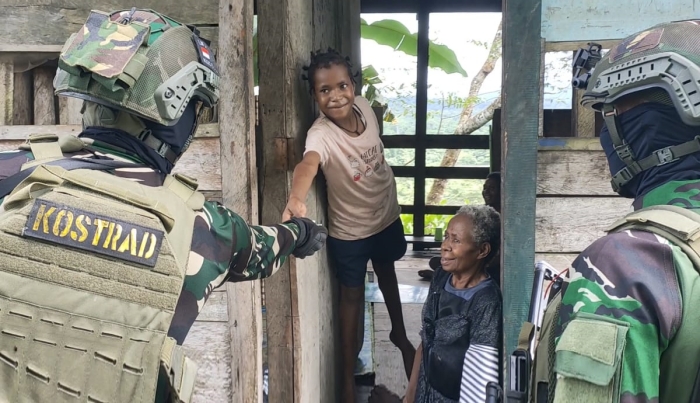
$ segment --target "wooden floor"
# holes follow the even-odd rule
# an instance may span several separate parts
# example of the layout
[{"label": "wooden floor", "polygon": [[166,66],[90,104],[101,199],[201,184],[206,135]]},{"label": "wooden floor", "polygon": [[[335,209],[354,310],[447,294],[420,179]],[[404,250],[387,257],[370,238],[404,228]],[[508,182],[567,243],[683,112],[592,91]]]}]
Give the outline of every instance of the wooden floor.
[{"label": "wooden floor", "polygon": [[[400,352],[389,340],[389,334],[391,330],[391,324],[385,303],[375,302],[373,306],[373,317],[374,349],[373,353],[375,376],[375,384],[383,384],[396,393],[403,397],[408,382],[406,378],[403,363]],[[405,257],[396,264],[397,277],[400,285],[428,287],[429,282],[420,280],[417,274],[418,270],[427,269],[429,257],[409,256]],[[420,342],[421,315],[423,303],[403,303],[402,307],[405,324],[409,340],[417,347]],[[357,402],[366,403],[372,387],[359,387]]]}]

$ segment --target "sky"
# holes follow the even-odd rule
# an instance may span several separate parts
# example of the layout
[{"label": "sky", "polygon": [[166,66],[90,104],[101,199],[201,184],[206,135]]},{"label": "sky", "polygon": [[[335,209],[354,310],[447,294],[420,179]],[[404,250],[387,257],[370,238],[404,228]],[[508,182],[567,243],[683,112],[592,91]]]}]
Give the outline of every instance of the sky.
[{"label": "sky", "polygon": [[[440,96],[440,93],[454,93],[460,96],[467,96],[471,80],[480,69],[488,54],[488,48],[483,44],[479,45],[473,42],[491,43],[501,18],[501,13],[433,13],[430,17],[429,35],[430,39],[447,46],[454,51],[460,63],[469,76],[465,78],[459,74],[448,74],[436,69],[429,69],[429,97]],[[373,41],[362,39],[361,43],[362,61],[363,66],[371,64],[379,71],[385,83],[396,87],[404,83],[416,83],[416,58],[397,52],[393,52],[390,47],[380,45]],[[393,19],[402,23],[412,32],[417,32],[418,26],[415,14],[362,14],[362,18],[369,23],[385,19]],[[500,90],[502,69],[500,59],[495,69],[483,83],[481,94]]]},{"label": "sky", "polygon": [[[429,99],[439,98],[442,94],[446,95],[451,93],[461,97],[467,96],[472,78],[478,73],[488,54],[488,47],[492,42],[501,19],[501,13],[434,13],[430,15],[429,28],[429,38],[438,43],[446,45],[454,51],[460,63],[469,76],[465,78],[459,74],[448,74],[436,69],[429,69]],[[385,84],[394,88],[416,82],[416,58],[404,54],[370,40],[361,39],[362,66],[373,65],[378,71]],[[545,105],[557,104],[556,108],[569,108],[571,99],[570,72],[571,55],[560,52],[546,54],[546,66],[550,66],[545,71],[545,101]],[[415,14],[362,14],[362,18],[369,23],[385,19],[393,19],[402,23],[412,32],[417,32],[418,26]],[[493,71],[483,83],[480,94],[490,94],[492,98],[500,91],[502,78],[502,64],[500,58]]]}]

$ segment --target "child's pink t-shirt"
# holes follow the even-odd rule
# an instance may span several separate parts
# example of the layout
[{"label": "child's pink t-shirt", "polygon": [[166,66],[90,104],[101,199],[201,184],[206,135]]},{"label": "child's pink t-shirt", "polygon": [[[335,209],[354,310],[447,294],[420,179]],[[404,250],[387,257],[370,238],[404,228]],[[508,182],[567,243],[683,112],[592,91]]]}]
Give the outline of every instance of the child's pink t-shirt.
[{"label": "child's pink t-shirt", "polygon": [[355,100],[355,108],[361,112],[366,129],[359,137],[352,137],[338,127],[321,113],[307,133],[304,155],[313,150],[320,155],[321,167],[327,182],[328,195],[329,235],[337,239],[348,240],[363,239],[380,232],[396,220],[400,214],[394,175],[384,157],[384,147],[379,135],[379,127],[374,113],[366,99],[358,96]]}]

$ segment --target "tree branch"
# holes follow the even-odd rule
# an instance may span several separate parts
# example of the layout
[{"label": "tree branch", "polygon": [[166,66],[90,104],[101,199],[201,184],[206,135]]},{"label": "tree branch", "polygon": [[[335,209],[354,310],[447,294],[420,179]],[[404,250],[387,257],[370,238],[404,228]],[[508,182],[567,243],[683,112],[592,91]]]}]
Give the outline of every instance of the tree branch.
[{"label": "tree branch", "polygon": [[500,94],[488,107],[465,121],[460,120],[455,130],[455,134],[463,134],[465,135],[470,134],[486,124],[491,120],[492,120],[495,110],[501,107],[501,98]]},{"label": "tree branch", "polygon": [[472,132],[464,132],[458,128],[468,126],[468,122],[472,117],[473,110],[481,88],[485,80],[494,69],[496,62],[501,58],[502,40],[502,21],[498,27],[489,51],[489,53],[479,72],[474,77],[471,82],[467,101],[467,105],[463,109],[457,127],[455,134],[469,134]]}]

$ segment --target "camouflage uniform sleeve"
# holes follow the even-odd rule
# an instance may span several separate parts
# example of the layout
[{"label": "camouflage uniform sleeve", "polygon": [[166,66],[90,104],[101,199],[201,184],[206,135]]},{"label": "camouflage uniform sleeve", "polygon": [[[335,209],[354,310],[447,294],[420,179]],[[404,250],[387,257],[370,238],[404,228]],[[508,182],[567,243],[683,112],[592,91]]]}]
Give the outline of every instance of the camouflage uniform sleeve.
[{"label": "camouflage uniform sleeve", "polygon": [[672,247],[665,241],[650,233],[637,231],[628,231],[610,234],[596,241],[577,257],[570,270],[570,279],[563,292],[559,322],[555,334],[558,338],[576,313],[592,314],[630,323],[623,352],[620,391],[620,402],[631,403],[645,403],[659,400],[659,368],[661,355],[669,345],[680,325],[682,316],[680,289],[676,273]]},{"label": "camouflage uniform sleeve", "polygon": [[253,280],[268,277],[275,273],[294,249],[299,230],[295,224],[279,224],[271,226],[251,226],[241,217],[219,203],[207,202],[195,220],[192,245],[188,267],[188,276],[196,276],[208,284],[208,288],[216,288],[226,281],[240,281]]}]

